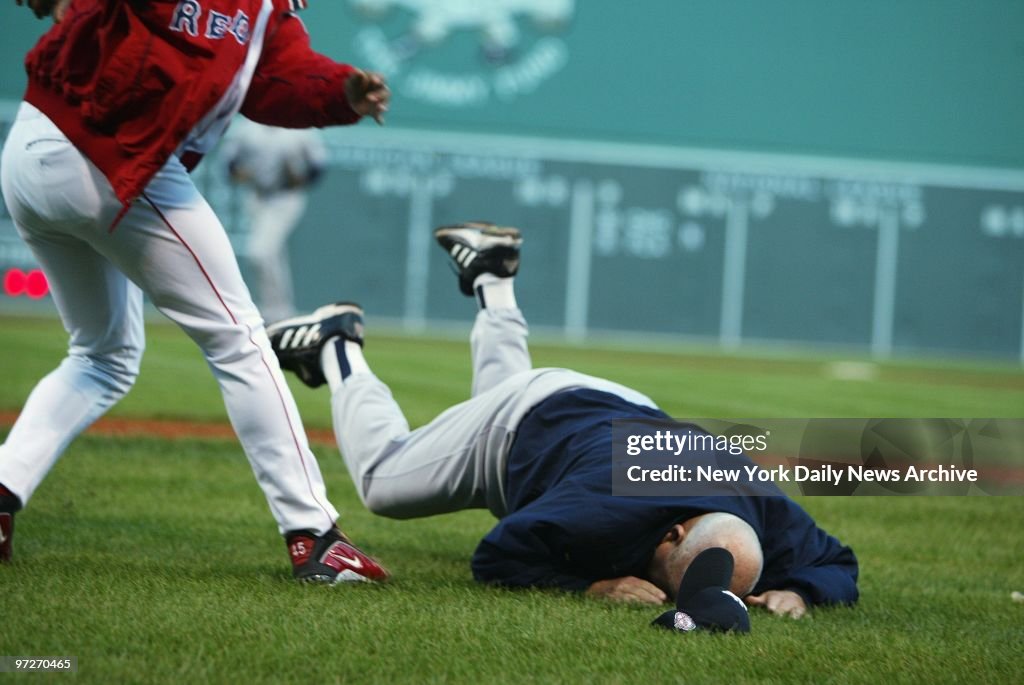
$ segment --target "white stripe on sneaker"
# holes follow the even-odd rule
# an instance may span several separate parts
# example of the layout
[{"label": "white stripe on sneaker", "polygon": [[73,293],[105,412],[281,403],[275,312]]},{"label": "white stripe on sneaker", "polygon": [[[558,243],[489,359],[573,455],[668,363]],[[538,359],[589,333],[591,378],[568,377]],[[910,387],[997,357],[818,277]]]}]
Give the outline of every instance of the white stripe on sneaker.
[{"label": "white stripe on sneaker", "polygon": [[294,333],[295,329],[288,328],[290,329],[285,330],[279,345],[281,349],[287,349],[290,341]]},{"label": "white stripe on sneaker", "polygon": [[321,327],[321,323],[317,323],[308,330],[302,343],[303,346],[307,346],[315,342],[319,337]]}]

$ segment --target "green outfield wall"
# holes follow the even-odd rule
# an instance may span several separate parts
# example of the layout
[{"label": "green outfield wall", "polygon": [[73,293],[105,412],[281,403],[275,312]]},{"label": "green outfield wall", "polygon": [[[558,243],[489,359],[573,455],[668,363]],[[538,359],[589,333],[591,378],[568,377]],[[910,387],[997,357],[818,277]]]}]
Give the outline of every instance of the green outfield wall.
[{"label": "green outfield wall", "polygon": [[[729,348],[760,341],[849,346],[883,356],[927,351],[1024,359],[1024,86],[1024,3],[1017,0],[859,0],[855,2],[724,0],[625,3],[602,0],[495,0],[486,4],[419,0],[315,0],[304,14],[314,45],[336,58],[388,73],[395,95],[387,128],[367,124],[329,132],[333,163],[291,245],[301,305],[344,297],[362,299],[373,311],[414,328],[468,316],[466,304],[451,297],[451,281],[442,257],[428,241],[432,225],[475,217],[521,225],[528,235],[520,297],[534,321],[581,340],[593,331],[646,332],[712,340]],[[24,84],[19,60],[43,25],[13,3],[0,8],[6,38],[0,46],[0,96],[15,102]],[[216,164],[205,164],[200,176],[244,257],[245,229],[235,211],[237,201]],[[0,224],[0,268],[30,268],[31,260],[5,217]]]}]

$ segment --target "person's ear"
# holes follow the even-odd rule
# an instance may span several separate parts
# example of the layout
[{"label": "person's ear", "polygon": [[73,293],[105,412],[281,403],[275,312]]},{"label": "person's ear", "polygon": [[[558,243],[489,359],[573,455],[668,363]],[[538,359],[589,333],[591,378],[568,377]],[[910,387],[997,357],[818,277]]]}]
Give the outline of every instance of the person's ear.
[{"label": "person's ear", "polygon": [[677,523],[668,530],[662,540],[662,543],[672,543],[678,545],[684,540],[687,533],[685,527],[681,524]]}]

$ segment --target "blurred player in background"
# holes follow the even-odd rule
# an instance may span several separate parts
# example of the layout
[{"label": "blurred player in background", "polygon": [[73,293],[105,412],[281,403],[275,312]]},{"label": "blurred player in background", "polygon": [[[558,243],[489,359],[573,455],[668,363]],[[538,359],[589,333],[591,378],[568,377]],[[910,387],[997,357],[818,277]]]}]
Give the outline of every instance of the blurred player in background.
[{"label": "blurred player in background", "polygon": [[25,505],[70,441],[128,392],[137,377],[144,346],[143,295],[199,345],[221,389],[230,419],[287,544],[295,578],[315,582],[384,578],[386,572],[343,537],[296,407],[221,224],[187,173],[219,139],[236,113],[270,125],[303,127],[356,123],[363,115],[380,119],[388,108],[389,93],[383,79],[315,53],[297,12],[306,0],[156,0],[141,2],[26,0],[38,16],[56,13],[56,22],[26,56],[28,88],[6,142],[0,167],[4,199],[16,226],[46,274],[63,324],[70,335],[68,357],[36,386],[0,450],[0,559],[10,560],[15,512]]},{"label": "blurred player in background", "polygon": [[272,321],[294,315],[294,292],[287,241],[305,213],[309,188],[321,177],[327,161],[327,151],[318,133],[311,129],[289,129],[265,126],[246,120],[237,121],[226,138],[223,150],[231,180],[247,188],[244,206],[249,232],[246,255],[253,269],[255,279],[256,301],[265,320]]},{"label": "blurred player in background", "polygon": [[435,235],[458,273],[461,293],[477,297],[479,308],[471,336],[473,371],[472,398],[445,411],[429,424],[412,431],[387,387],[372,373],[362,353],[362,310],[355,304],[327,305],[311,315],[270,325],[268,331],[283,368],[296,372],[307,385],[330,384],[335,432],[348,469],[366,507],[380,515],[401,519],[435,515],[470,508],[487,508],[501,520],[479,545],[471,561],[475,578],[483,582],[513,587],[554,587],[622,600],[659,604],[674,596],[688,564],[710,546],[727,548],[736,560],[731,589],[737,595],[776,614],[800,618],[812,604],[851,604],[857,600],[858,563],[852,551],[821,529],[800,506],[779,491],[777,496],[722,495],[621,497],[612,495],[611,420],[668,419],[649,397],[613,382],[564,369],[531,367],[526,322],[517,306],[513,285],[518,268],[521,239],[517,229],[474,223],[438,229]]}]

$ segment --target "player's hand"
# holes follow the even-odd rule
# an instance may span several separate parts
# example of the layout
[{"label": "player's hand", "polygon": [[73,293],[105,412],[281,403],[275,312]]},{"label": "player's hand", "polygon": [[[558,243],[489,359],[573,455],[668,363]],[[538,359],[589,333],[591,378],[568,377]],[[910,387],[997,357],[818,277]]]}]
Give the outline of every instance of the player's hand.
[{"label": "player's hand", "polygon": [[775,615],[787,616],[797,620],[807,614],[807,607],[802,597],[795,592],[787,590],[770,590],[758,595],[750,595],[745,598],[747,605],[763,607]]},{"label": "player's hand", "polygon": [[667,601],[667,595],[659,588],[653,584],[643,579],[630,576],[598,581],[590,585],[586,592],[588,595],[607,598],[616,601],[645,603],[658,605]]},{"label": "player's hand", "polygon": [[378,124],[383,125],[384,121],[383,117],[388,110],[391,93],[382,75],[374,72],[367,72],[357,69],[345,80],[345,94],[350,107],[359,114],[363,116],[371,116]]},{"label": "player's hand", "polygon": [[56,22],[61,21],[71,0],[16,0],[17,5],[22,5],[27,4],[38,18],[42,18],[52,14]]}]

